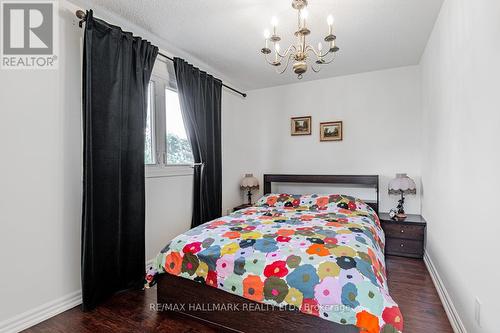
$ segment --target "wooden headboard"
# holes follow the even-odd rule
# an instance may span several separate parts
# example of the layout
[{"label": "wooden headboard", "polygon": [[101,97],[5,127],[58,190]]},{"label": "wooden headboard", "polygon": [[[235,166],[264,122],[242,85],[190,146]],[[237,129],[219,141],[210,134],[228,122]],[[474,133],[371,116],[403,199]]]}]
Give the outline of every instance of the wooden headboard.
[{"label": "wooden headboard", "polygon": [[313,183],[318,184],[351,185],[358,186],[364,188],[374,188],[376,191],[376,201],[367,201],[366,203],[372,207],[378,215],[379,203],[379,175],[302,175],[280,174],[265,174],[263,178],[264,188],[264,195],[271,193],[271,187],[272,183],[302,183],[309,184]]}]

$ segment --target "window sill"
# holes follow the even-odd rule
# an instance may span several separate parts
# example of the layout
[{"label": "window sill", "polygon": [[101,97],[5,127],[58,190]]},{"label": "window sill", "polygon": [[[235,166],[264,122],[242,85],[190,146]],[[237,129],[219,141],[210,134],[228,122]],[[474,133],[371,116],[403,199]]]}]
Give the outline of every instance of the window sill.
[{"label": "window sill", "polygon": [[164,167],[146,166],[145,171],[145,178],[157,178],[168,177],[189,176],[193,176],[193,169],[191,166],[183,165],[181,166],[168,166]]}]

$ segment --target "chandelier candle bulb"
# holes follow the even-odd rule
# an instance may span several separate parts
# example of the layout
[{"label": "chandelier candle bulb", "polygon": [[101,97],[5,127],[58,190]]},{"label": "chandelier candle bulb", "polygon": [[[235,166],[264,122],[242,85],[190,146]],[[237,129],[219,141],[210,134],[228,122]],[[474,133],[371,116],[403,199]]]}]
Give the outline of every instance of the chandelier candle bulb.
[{"label": "chandelier candle bulb", "polygon": [[270,35],[269,29],[268,31],[267,29],[264,31],[265,45],[266,50],[268,47],[268,42]]},{"label": "chandelier candle bulb", "polygon": [[278,20],[276,16],[273,16],[271,20],[271,24],[273,28],[273,35],[276,36],[277,30]]},{"label": "chandelier candle bulb", "polygon": [[330,36],[333,32],[333,28],[334,18],[332,15],[328,15],[327,19],[327,23],[329,27],[329,34]]},{"label": "chandelier candle bulb", "polygon": [[301,14],[300,15],[302,23],[301,22],[302,28],[304,28],[306,27],[306,21],[308,17],[308,13],[307,9],[303,8],[305,9],[301,10]]}]

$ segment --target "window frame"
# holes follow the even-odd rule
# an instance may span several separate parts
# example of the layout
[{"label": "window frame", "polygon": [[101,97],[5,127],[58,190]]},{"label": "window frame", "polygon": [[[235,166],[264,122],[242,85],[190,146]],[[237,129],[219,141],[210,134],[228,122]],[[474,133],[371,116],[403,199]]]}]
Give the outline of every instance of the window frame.
[{"label": "window frame", "polygon": [[[155,164],[145,164],[145,174],[146,178],[170,177],[175,176],[186,176],[193,175],[193,164],[167,164],[166,125],[166,109],[165,90],[167,89],[177,91],[170,83],[170,82],[166,76],[154,71],[151,76],[150,82],[151,80],[153,82],[154,94],[153,98],[154,104],[151,111],[152,112],[151,119],[154,125],[152,142],[154,142],[153,151]],[[164,113],[160,111],[164,109]]]},{"label": "window frame", "polygon": [[[156,150],[155,150],[157,138],[156,137],[156,124],[155,113],[156,115],[155,88],[156,84],[154,80],[150,80],[148,87],[147,93],[148,103],[150,106],[150,113],[151,135],[151,152],[153,163],[145,163],[146,166],[153,166],[157,164],[158,158]],[[151,86],[153,88],[150,90]]]}]

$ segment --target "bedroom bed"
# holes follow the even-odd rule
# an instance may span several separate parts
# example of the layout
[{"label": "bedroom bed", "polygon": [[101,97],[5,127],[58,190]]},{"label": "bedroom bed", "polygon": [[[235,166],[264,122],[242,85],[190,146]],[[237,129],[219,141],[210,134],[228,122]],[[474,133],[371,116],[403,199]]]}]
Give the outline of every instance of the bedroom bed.
[{"label": "bedroom bed", "polygon": [[[209,222],[178,236],[167,245],[156,258],[153,268],[156,274],[158,311],[175,312],[201,320],[224,331],[249,332],[322,332],[345,333],[351,332],[386,333],[402,332],[403,320],[399,308],[389,295],[384,262],[384,236],[378,217],[378,176],[296,175],[264,175],[264,195],[255,205]],[[370,189],[374,191],[376,199],[371,202],[366,202],[348,195],[330,194],[291,195],[271,192],[271,183],[327,184]]]}]

